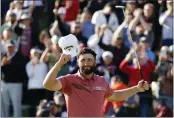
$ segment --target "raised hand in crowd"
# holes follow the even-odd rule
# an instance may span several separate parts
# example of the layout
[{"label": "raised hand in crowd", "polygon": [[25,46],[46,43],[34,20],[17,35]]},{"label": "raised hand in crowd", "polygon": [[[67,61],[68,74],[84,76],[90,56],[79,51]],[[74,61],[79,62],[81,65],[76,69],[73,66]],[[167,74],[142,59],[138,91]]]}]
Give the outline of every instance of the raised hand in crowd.
[{"label": "raised hand in crowd", "polygon": [[1,66],[7,65],[11,63],[11,60],[6,56],[4,56],[1,61]]},{"label": "raised hand in crowd", "polygon": [[134,10],[133,15],[136,17],[140,18],[141,15],[142,17],[143,10],[140,8],[138,8]]}]

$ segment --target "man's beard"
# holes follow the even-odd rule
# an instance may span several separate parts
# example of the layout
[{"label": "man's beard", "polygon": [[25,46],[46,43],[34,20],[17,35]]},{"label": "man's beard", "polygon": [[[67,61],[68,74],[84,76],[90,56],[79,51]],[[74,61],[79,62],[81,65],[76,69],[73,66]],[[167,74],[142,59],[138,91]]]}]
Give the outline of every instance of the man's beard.
[{"label": "man's beard", "polygon": [[95,66],[87,67],[90,69],[86,69],[86,65],[85,67],[80,68],[81,73],[86,74],[84,75],[88,75],[94,72],[95,72]]}]

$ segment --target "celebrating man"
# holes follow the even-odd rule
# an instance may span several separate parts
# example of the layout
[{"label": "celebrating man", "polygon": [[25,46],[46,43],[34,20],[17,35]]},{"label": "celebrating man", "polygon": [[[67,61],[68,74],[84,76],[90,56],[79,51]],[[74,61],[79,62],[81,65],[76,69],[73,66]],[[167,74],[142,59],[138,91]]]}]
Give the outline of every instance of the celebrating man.
[{"label": "celebrating man", "polygon": [[103,110],[104,99],[106,99],[111,102],[116,101],[120,101],[125,100],[134,95],[138,92],[144,92],[144,91],[149,89],[149,84],[145,81],[140,81],[137,85],[127,89],[120,90],[114,91],[110,89],[109,85],[108,85],[103,77],[95,74],[94,73],[95,68],[96,64],[96,53],[90,49],[88,48],[82,48],[79,52],[77,56],[77,62],[79,67],[79,71],[75,74],[70,74],[63,76],[59,78],[56,78],[57,74],[62,66],[66,63],[71,59],[71,55],[62,54],[59,60],[48,73],[45,79],[43,84],[45,88],[51,91],[60,91],[64,93],[65,95],[66,102],[67,106],[68,114],[69,117],[101,117],[104,115]]}]

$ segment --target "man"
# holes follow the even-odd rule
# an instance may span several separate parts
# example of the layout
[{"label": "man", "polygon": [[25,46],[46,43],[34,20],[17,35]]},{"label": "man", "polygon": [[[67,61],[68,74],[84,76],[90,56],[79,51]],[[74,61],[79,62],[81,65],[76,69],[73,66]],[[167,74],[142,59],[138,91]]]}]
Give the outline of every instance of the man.
[{"label": "man", "polygon": [[16,49],[15,45],[13,41],[9,41],[6,45],[7,51],[5,55],[4,54],[1,60],[1,72],[3,76],[1,86],[2,84],[2,93],[1,91],[3,106],[4,104],[3,110],[4,108],[4,117],[9,117],[10,115],[9,111],[10,107],[10,101],[11,101],[13,109],[14,117],[21,117],[22,115],[22,84],[25,79],[26,79],[25,70],[25,63],[23,55],[18,51],[16,51]]},{"label": "man", "polygon": [[68,117],[101,117],[104,115],[103,110],[104,99],[106,99],[109,101],[121,101],[126,99],[130,97],[138,92],[144,92],[144,91],[149,89],[149,86],[145,80],[145,82],[141,81],[137,85],[127,89],[116,91],[112,91],[111,89],[102,76],[97,76],[99,75],[94,74],[94,71],[96,63],[96,53],[90,49],[88,48],[82,48],[79,52],[77,58],[77,62],[79,67],[79,71],[75,74],[69,74],[56,79],[57,74],[60,69],[63,65],[69,61],[71,56],[69,55],[62,54],[59,60],[48,73],[45,79],[43,84],[46,89],[53,91],[61,91],[65,94],[65,98],[67,106],[68,113]]},{"label": "man", "polygon": [[99,27],[103,25],[104,24],[108,26],[112,31],[113,32],[118,28],[119,24],[118,19],[116,15],[116,13],[115,15],[112,9],[112,2],[111,4],[110,2],[106,4],[103,9],[95,12],[92,17],[91,21],[95,26],[99,26]]},{"label": "man", "polygon": [[[138,84],[140,80],[140,76],[138,66],[139,65],[135,62],[137,61],[134,55],[134,53],[131,48],[131,51],[127,54],[125,58],[121,63],[119,67],[121,71],[122,71],[129,76],[129,86],[134,86]],[[140,65],[142,70],[143,70],[142,73],[145,81],[146,80],[149,84],[151,83],[151,79],[150,78],[151,74],[154,70],[155,68],[155,64],[148,58],[144,49],[139,45],[138,44],[135,48],[137,53],[138,59]],[[142,93],[138,93],[139,97],[140,97],[139,102],[140,105],[139,110],[139,116],[142,117],[150,117],[151,115],[150,110],[152,103],[152,98],[148,96],[152,96],[151,93],[151,89],[147,91]],[[132,61],[133,62],[133,66],[132,66],[128,64]]]},{"label": "man", "polygon": [[167,5],[167,10],[165,12],[161,13],[159,18],[159,22],[162,27],[162,46],[168,46],[173,45],[173,34],[172,36],[173,29],[172,24],[173,24],[172,20],[173,22],[173,13],[174,15],[173,8],[173,2],[172,0],[168,0],[166,1]]}]

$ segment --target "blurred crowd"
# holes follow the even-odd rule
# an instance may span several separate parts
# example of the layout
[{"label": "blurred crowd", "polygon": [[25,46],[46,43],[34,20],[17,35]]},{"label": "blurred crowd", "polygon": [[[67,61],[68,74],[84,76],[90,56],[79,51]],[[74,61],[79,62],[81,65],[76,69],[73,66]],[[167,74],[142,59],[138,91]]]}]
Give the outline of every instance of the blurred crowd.
[{"label": "blurred crowd", "polygon": [[[1,116],[12,116],[19,117],[23,116],[34,117],[66,117],[67,113],[64,95],[60,92],[55,92],[49,91],[43,88],[43,81],[47,73],[59,59],[62,53],[58,43],[60,37],[70,34],[74,34],[79,41],[79,49],[83,47],[88,47],[94,50],[97,54],[96,62],[97,62],[95,72],[100,75],[105,77],[106,81],[114,91],[130,87],[136,85],[141,79],[134,51],[136,50],[138,59],[143,73],[143,78],[151,85],[150,90],[142,93],[138,93],[125,101],[117,102],[112,102],[104,101],[103,111],[105,116],[128,117],[148,117],[152,116],[161,117],[173,116],[173,33],[173,1],[171,0],[2,0],[1,15],[1,26],[0,30],[1,44]],[[78,69],[76,62],[77,58],[75,56],[71,61],[64,65],[57,75],[57,77],[71,73],[76,73]],[[120,9],[115,8],[116,4],[125,6],[125,13]],[[131,37],[134,42],[134,50],[132,47],[129,41]]]}]

